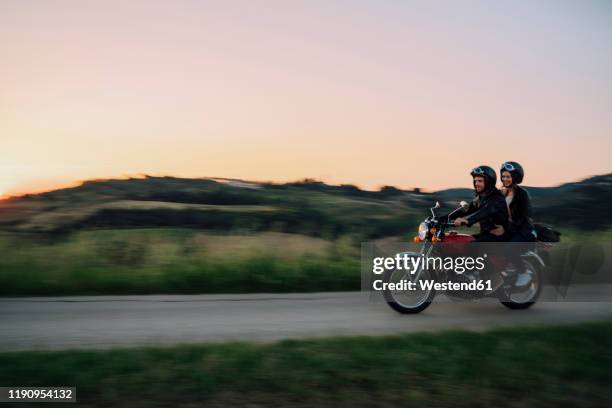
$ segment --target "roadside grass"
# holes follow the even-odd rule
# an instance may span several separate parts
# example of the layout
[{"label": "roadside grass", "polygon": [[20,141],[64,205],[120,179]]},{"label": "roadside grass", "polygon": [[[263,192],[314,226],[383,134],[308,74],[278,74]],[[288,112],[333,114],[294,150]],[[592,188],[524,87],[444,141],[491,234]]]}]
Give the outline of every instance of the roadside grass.
[{"label": "roadside grass", "polygon": [[[222,293],[350,291],[360,289],[360,237],[348,234],[333,239],[270,231],[262,232],[235,231],[226,233],[176,228],[137,228],[131,229],[103,229],[85,230],[62,236],[28,233],[0,232],[0,296],[21,296],[62,295]],[[594,234],[576,230],[564,231],[562,244],[587,243],[599,236],[605,244],[612,235],[612,231],[605,231]],[[392,236],[376,240],[381,245],[410,241],[408,236]],[[584,250],[580,253],[587,257],[588,251]]]},{"label": "roadside grass", "polygon": [[0,353],[0,384],[7,386],[76,386],[80,406],[156,407],[169,406],[189,407],[193,406],[222,407],[231,405],[255,407],[282,406],[300,407],[375,406],[400,406],[523,407],[541,406],[570,407],[607,407],[612,405],[612,321],[557,327],[498,329],[482,333],[455,331],[376,337],[351,337],[310,340],[289,340],[271,344],[233,343],[87,351],[67,351]]},{"label": "roadside grass", "polygon": [[359,251],[348,238],[329,240],[302,235],[271,232],[247,234],[218,234],[198,232],[186,229],[129,229],[83,231],[62,240],[42,241],[35,235],[4,234],[0,239],[0,246],[3,254],[0,258],[0,296],[114,294],[300,292],[360,290]]},{"label": "roadside grass", "polygon": [[612,242],[612,229],[588,231],[584,230],[568,228],[558,228],[562,234],[561,237],[561,242],[581,242],[588,241],[586,242],[595,241],[601,243],[607,243]]}]

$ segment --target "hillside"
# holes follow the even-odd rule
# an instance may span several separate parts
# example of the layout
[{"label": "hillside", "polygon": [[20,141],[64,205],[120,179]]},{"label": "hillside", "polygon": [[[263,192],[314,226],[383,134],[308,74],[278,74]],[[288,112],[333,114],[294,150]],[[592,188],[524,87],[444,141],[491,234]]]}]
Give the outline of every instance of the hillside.
[{"label": "hillside", "polygon": [[[9,231],[32,232],[65,232],[94,228],[141,227],[185,227],[216,231],[240,230],[289,232],[331,238],[344,234],[356,234],[364,238],[374,238],[404,234],[414,229],[416,224],[427,215],[427,208],[439,199],[446,208],[452,208],[460,199],[469,199],[472,195],[471,190],[458,188],[429,193],[401,190],[388,186],[376,191],[364,191],[352,185],[334,186],[310,179],[284,184],[260,183],[223,179],[194,179],[148,176],[143,178],[86,181],[80,186],[13,198],[0,201],[0,229]],[[532,197],[537,220],[554,224],[561,228],[601,229],[609,227],[610,219],[606,208],[608,199],[612,197],[612,173],[554,187],[526,187]]]},{"label": "hillside", "polygon": [[334,237],[346,233],[362,233],[369,237],[374,237],[398,234],[407,227],[407,220],[413,220],[430,201],[430,197],[391,189],[375,192],[363,191],[354,186],[331,186],[311,180],[285,184],[259,184],[232,180],[186,179],[167,177],[147,177],[137,179],[88,181],[77,187],[58,190],[40,194],[23,196],[0,201],[0,229],[27,232],[63,232],[89,228],[130,227],[186,227],[210,230],[245,230],[293,232],[317,236]]}]

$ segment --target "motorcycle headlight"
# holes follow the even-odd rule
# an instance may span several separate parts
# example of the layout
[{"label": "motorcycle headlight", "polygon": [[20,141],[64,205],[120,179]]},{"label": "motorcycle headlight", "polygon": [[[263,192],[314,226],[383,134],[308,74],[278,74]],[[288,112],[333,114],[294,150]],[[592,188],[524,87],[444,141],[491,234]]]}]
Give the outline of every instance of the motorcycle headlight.
[{"label": "motorcycle headlight", "polygon": [[420,224],[418,228],[418,236],[420,240],[425,240],[427,236],[428,230],[429,229],[427,225],[424,222]]}]

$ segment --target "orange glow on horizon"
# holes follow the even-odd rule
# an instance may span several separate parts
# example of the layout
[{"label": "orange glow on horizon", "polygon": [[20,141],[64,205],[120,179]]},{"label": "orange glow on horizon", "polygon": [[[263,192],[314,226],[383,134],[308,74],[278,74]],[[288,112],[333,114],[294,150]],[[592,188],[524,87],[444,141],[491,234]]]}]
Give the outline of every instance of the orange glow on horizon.
[{"label": "orange glow on horizon", "polygon": [[612,27],[597,3],[529,2],[517,8],[512,2],[474,5],[366,1],[348,4],[315,0],[307,2],[270,1],[266,8],[255,2],[172,2],[152,0],[78,2],[59,0],[52,2],[0,2],[0,191],[3,197],[78,185],[77,180],[120,177],[125,174],[173,175],[179,177],[216,177],[283,182],[312,178],[331,184],[352,184],[371,191],[388,184],[404,189],[419,187],[427,191],[470,186],[469,170],[476,165],[518,161],[526,168],[525,185],[551,186],[609,172],[612,92]]},{"label": "orange glow on horizon", "polygon": [[[115,177],[94,177],[75,181],[53,182],[48,184],[42,183],[30,183],[31,188],[23,189],[0,189],[0,200],[10,198],[14,198],[26,195],[35,194],[39,194],[61,189],[77,187],[86,182],[93,181],[118,180],[139,179],[149,176],[154,177],[202,178],[213,179],[218,179],[223,178],[241,180],[248,182],[262,183],[267,182],[282,183],[298,181],[308,178],[315,179],[331,185],[349,184],[353,184],[362,189],[367,190],[377,190],[385,185],[393,185],[389,183],[384,183],[373,186],[364,186],[357,183],[341,182],[331,182],[322,178],[310,177],[300,177],[292,179],[280,180],[258,179],[254,179],[231,177],[226,177],[219,175],[208,177],[185,177],[162,174],[147,174],[139,173],[132,175],[123,175]],[[410,190],[417,187],[424,192],[432,192],[442,190],[448,188],[472,188],[467,177],[464,184],[450,185],[438,188],[428,188],[424,186],[402,186],[394,185],[395,187],[406,190]],[[554,187],[564,183],[575,182],[598,174],[592,174],[550,185],[536,185],[527,183],[527,186],[536,187]]]}]

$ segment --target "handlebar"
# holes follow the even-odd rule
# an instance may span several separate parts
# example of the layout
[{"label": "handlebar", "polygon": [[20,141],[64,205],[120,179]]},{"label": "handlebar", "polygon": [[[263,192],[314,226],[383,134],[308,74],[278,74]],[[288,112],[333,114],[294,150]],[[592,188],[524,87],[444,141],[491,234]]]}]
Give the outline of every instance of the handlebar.
[{"label": "handlebar", "polygon": [[466,224],[462,224],[461,226],[457,226],[452,222],[446,222],[438,224],[444,227],[453,227],[457,228],[466,226]]}]

